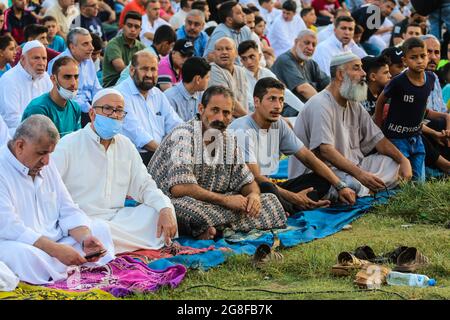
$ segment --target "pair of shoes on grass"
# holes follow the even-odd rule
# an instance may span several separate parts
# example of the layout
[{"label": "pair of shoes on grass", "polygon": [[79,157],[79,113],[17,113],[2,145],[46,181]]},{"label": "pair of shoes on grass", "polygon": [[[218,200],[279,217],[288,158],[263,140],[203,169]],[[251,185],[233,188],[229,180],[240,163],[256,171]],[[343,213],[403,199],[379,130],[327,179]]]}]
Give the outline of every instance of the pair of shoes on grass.
[{"label": "pair of shoes on grass", "polygon": [[413,272],[420,268],[429,264],[429,259],[415,248],[402,246],[388,253],[381,256],[376,256],[372,249],[368,246],[357,247],[356,252],[341,252],[338,256],[338,263],[332,267],[331,273],[336,276],[349,276],[352,272],[357,271],[355,282],[360,288],[377,288],[386,283],[386,276],[392,269],[380,264],[391,263],[397,263],[393,271],[408,272]]}]

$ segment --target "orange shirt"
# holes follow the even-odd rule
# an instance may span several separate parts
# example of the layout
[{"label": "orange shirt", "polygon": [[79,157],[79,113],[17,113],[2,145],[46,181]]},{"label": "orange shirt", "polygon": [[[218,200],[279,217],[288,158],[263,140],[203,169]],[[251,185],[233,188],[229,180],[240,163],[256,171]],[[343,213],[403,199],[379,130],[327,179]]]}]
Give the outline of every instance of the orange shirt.
[{"label": "orange shirt", "polygon": [[138,4],[136,0],[133,0],[133,1],[129,3],[126,5],[121,13],[119,21],[119,28],[122,28],[124,23],[124,18],[128,11],[135,11],[141,14],[142,15],[144,15],[146,12],[145,8],[139,4]]}]

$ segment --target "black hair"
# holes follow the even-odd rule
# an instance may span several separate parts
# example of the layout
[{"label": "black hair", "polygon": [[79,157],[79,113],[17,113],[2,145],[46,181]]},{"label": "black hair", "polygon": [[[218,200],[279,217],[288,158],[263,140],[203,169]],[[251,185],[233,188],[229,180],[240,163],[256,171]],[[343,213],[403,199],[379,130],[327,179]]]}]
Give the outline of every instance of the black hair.
[{"label": "black hair", "polygon": [[259,7],[254,6],[250,6],[249,9],[254,13],[260,12],[261,11],[257,8]]},{"label": "black hair", "polygon": [[104,43],[102,39],[96,34],[91,32],[90,34],[92,38],[92,44],[94,48],[94,51],[98,51],[103,49],[104,47]]},{"label": "black hair", "polygon": [[222,3],[218,9],[219,17],[221,23],[225,23],[227,17],[232,17],[233,13],[232,11],[235,6],[238,5],[238,2],[232,1],[227,1],[223,3]]},{"label": "black hair", "polygon": [[216,27],[215,26],[211,26],[209,27],[204,30],[207,35],[210,36],[211,36],[214,31]]},{"label": "black hair", "polygon": [[33,39],[42,34],[48,32],[48,28],[42,25],[36,24],[29,24],[31,25],[27,25],[24,29],[24,36],[26,41],[28,41],[29,38],[33,38]]},{"label": "black hair", "polygon": [[297,4],[293,1],[291,0],[287,0],[283,3],[282,8],[282,9],[293,12],[295,13],[297,9]]},{"label": "black hair", "polygon": [[341,16],[337,18],[336,17],[334,24],[335,27],[337,28],[341,22],[352,22],[356,23],[354,19],[350,16]]},{"label": "black hair", "polygon": [[285,88],[284,84],[280,81],[274,78],[270,77],[266,77],[259,80],[258,80],[254,87],[253,96],[258,98],[261,100],[263,99],[264,95],[266,95],[268,91],[268,89],[273,88],[281,90],[285,90]]},{"label": "black hair", "polygon": [[51,16],[45,16],[41,21],[41,22],[44,26],[46,22],[56,22],[57,24],[57,21],[55,17]]},{"label": "black hair", "polygon": [[169,25],[162,25],[156,30],[154,35],[153,44],[156,45],[160,44],[165,41],[167,41],[170,43],[174,43],[177,39],[176,34],[172,27]]},{"label": "black hair", "polygon": [[15,41],[11,36],[7,35],[2,35],[4,36],[0,36],[0,50],[5,50],[10,44],[10,43]]},{"label": "black hair", "polygon": [[232,91],[230,89],[220,85],[213,85],[205,90],[202,96],[201,101],[201,103],[205,109],[209,103],[210,99],[214,96],[219,95],[223,95],[223,96],[228,98],[229,96],[233,101],[233,105],[234,103],[234,95]]},{"label": "black hair", "polygon": [[354,34],[362,34],[364,32],[364,28],[361,25],[357,24],[355,26]]},{"label": "black hair", "polygon": [[247,40],[242,42],[241,42],[238,47],[238,53],[239,55],[243,54],[249,50],[252,49],[258,50],[258,44],[253,40]]},{"label": "black hair", "polygon": [[53,64],[52,69],[51,71],[53,75],[57,75],[58,72],[61,67],[66,65],[70,63],[73,63],[78,66],[78,65],[77,61],[73,58],[68,56],[64,56],[64,57],[57,58]]},{"label": "black hair", "polygon": [[273,0],[258,0],[259,5],[262,5],[264,3],[270,2]]},{"label": "black hair", "polygon": [[404,55],[405,57],[409,50],[410,51],[415,48],[425,48],[425,44],[424,41],[416,37],[411,37],[404,42],[402,46],[403,55]]},{"label": "black hair", "polygon": [[195,76],[199,75],[203,79],[208,73],[211,69],[211,67],[207,61],[203,58],[199,57],[191,57],[186,60],[182,67],[183,82],[185,83],[189,83],[193,80]]},{"label": "black hair", "polygon": [[303,8],[300,13],[300,16],[303,17],[307,15],[312,11],[315,9],[311,7],[307,8]]},{"label": "black hair", "polygon": [[199,0],[194,2],[193,3],[191,7],[192,10],[199,10],[203,12],[207,9],[204,8],[209,4],[205,1],[203,0]]},{"label": "black hair", "polygon": [[379,69],[385,66],[389,66],[389,62],[390,62],[386,57],[381,55],[377,57],[367,56],[363,58],[362,59],[362,67],[368,78],[369,74],[378,72]]},{"label": "black hair", "polygon": [[409,27],[413,27],[420,28],[422,30],[420,25],[416,23],[410,23],[406,26],[405,30],[405,34],[406,32]]},{"label": "black hair", "polygon": [[261,21],[264,21],[265,24],[267,22],[260,16],[255,16],[255,25],[259,24]]},{"label": "black hair", "polygon": [[254,13],[251,9],[247,7],[243,7],[243,11],[245,15],[254,14]]},{"label": "black hair", "polygon": [[135,11],[130,11],[126,13],[124,19],[124,24],[126,24],[127,20],[130,19],[137,20],[141,21],[142,19],[142,15]]}]

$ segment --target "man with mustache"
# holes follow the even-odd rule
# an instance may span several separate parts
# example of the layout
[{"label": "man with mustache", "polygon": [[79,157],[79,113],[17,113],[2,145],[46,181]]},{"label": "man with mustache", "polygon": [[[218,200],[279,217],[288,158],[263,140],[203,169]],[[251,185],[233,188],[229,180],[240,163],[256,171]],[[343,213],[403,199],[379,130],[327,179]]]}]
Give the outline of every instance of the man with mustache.
[{"label": "man with mustache", "polygon": [[177,30],[177,40],[186,39],[191,41],[194,45],[194,56],[203,57],[206,47],[208,39],[208,35],[203,31],[205,26],[205,15],[202,11],[198,10],[191,10],[187,15],[184,26],[183,26]]},{"label": "man with mustache", "polygon": [[171,105],[161,90],[155,87],[158,75],[158,61],[156,56],[146,50],[141,50],[134,54],[131,60],[130,73],[130,77],[115,88],[124,95],[125,101],[125,109],[128,113],[126,118],[124,119],[123,132],[135,145],[139,151],[145,165],[147,165],[153,154],[165,136],[171,132],[176,126],[183,122]]},{"label": "man with mustache", "polygon": [[[412,177],[411,165],[408,160],[383,134],[373,121],[368,113],[361,104],[367,97],[366,73],[362,70],[362,60],[351,51],[332,57],[330,71],[332,80],[329,86],[306,103],[304,109],[297,118],[294,128],[295,133],[305,144],[312,151],[329,165],[333,171],[342,181],[340,188],[344,185],[353,189],[358,197],[367,196],[371,192],[376,192],[395,187],[398,183],[400,178],[408,180]],[[295,177],[310,171],[295,158],[291,158],[289,165],[289,177]],[[337,197],[335,188],[331,188],[329,194],[330,200]],[[377,153],[368,155],[375,149]]]},{"label": "man with mustache", "polygon": [[202,239],[213,239],[218,231],[228,227],[236,231],[248,232],[253,229],[285,228],[286,224],[284,209],[273,194],[261,194],[253,175],[240,156],[235,139],[225,131],[232,120],[234,104],[234,95],[230,90],[222,86],[211,86],[204,92],[197,117],[177,127],[162,143],[149,163],[148,170],[160,189],[170,197],[175,208],[180,235],[187,235]]},{"label": "man with mustache", "polygon": [[311,30],[306,29],[299,32],[292,48],[277,58],[271,69],[278,79],[284,83],[286,87],[290,90],[303,102],[305,102],[328,85],[330,81],[329,77],[322,71],[316,61],[312,59],[317,43],[317,35]]},{"label": "man with mustache", "polygon": [[[128,115],[124,109],[125,103],[124,98],[116,89],[103,89],[97,93],[93,100],[93,108],[88,112],[92,122],[82,129],[66,136],[59,143],[55,151],[53,159],[69,192],[74,200],[91,219],[106,222],[110,228],[116,253],[141,249],[158,249],[171,243],[171,239],[176,236],[176,221],[174,211],[170,199],[157,188],[155,182],[148,174],[136,149],[130,140],[120,133],[124,124],[124,120]],[[130,196],[141,204],[135,207],[124,207],[125,197]]]},{"label": "man with mustache", "polygon": [[317,62],[321,70],[330,76],[330,64],[331,58],[335,55],[348,51],[352,52],[361,58],[367,56],[366,52],[356,44],[354,40],[353,41],[355,26],[355,22],[353,18],[348,16],[341,16],[335,20],[334,25],[335,26],[334,33],[326,40],[317,45],[312,59]]},{"label": "man with mustache", "polygon": [[[114,258],[114,250],[110,232],[106,223],[91,221],[72,199],[68,192],[54,163],[50,158],[50,154],[54,151],[59,139],[59,133],[52,121],[44,115],[33,115],[20,124],[11,140],[0,149],[0,259],[23,281],[33,284],[47,284],[67,278],[68,266],[83,266],[90,267],[106,264]],[[99,254],[91,259],[85,257],[93,253]]]},{"label": "man with mustache", "polygon": [[81,109],[81,124],[83,128],[90,120],[88,114],[91,107],[92,100],[96,93],[102,88],[97,77],[95,65],[91,57],[94,50],[92,37],[88,30],[80,27],[75,27],[68,32],[67,39],[68,48],[55,58],[49,62],[48,69],[49,76],[52,72],[53,63],[63,57],[72,57],[77,63],[79,71],[78,86],[78,90],[74,99],[79,105]]},{"label": "man with mustache", "polygon": [[41,95],[46,92],[50,91],[53,86],[49,76],[46,72],[47,58],[46,48],[39,40],[33,40],[25,44],[22,50],[22,55],[19,63],[0,78],[0,113],[8,127],[12,136],[20,123],[24,109],[29,104],[31,100]]},{"label": "man with mustache", "polygon": [[[278,80],[270,77],[259,79],[256,84],[253,92],[255,107],[255,111],[251,114],[236,120],[231,124],[230,128],[237,137],[239,145],[244,152],[244,158],[260,187],[262,192],[267,192],[275,194],[287,213],[292,214],[304,209],[310,209],[329,205],[329,201],[321,199],[327,194],[331,184],[336,186],[341,182],[325,164],[320,161],[312,152],[305,148],[302,142],[297,138],[292,130],[281,117],[283,107],[285,86]],[[279,184],[274,184],[269,180],[268,176],[277,172],[280,158],[283,155],[293,155],[312,169],[314,173],[303,175]],[[354,192],[345,187],[339,190],[339,196],[342,201],[349,204],[353,204],[355,200]]]}]

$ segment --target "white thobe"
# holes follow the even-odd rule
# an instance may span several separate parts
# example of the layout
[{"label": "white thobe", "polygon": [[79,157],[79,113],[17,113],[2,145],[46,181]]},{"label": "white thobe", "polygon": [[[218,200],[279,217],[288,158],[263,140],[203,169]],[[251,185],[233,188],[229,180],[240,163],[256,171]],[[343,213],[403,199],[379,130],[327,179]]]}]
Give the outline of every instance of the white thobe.
[{"label": "white thobe", "polygon": [[334,24],[332,23],[323,28],[317,33],[317,37],[318,43],[320,43],[326,40],[334,34]]},{"label": "white thobe", "polygon": [[0,292],[3,291],[10,291],[14,290],[17,286],[19,282],[19,278],[2,262],[0,260]]},{"label": "white thobe", "polygon": [[283,15],[278,15],[273,22],[269,28],[268,36],[271,46],[275,52],[275,56],[277,57],[283,53],[291,49],[294,45],[295,40],[300,31],[307,29],[307,28],[303,20],[299,15],[295,15],[292,20],[288,22],[284,20]]},{"label": "white thobe", "polygon": [[258,4],[257,7],[260,11],[260,13],[261,17],[265,20],[266,24],[267,28],[268,27],[273,23],[276,18],[282,14],[282,10],[274,8],[273,8],[271,12],[270,12],[266,9],[262,7]]},{"label": "white thobe", "polygon": [[69,231],[80,226],[90,227],[92,234],[98,238],[109,252],[96,263],[89,263],[89,265],[102,265],[114,258],[114,250],[111,237],[106,224],[92,223],[86,215],[72,200],[55,166],[51,160],[34,179],[28,175],[29,169],[16,159],[7,146],[3,146],[0,150],[0,258],[21,280],[34,284],[47,284],[67,277],[67,267],[58,260],[32,245],[43,236],[53,241],[72,246],[80,253],[84,255],[79,244],[69,235]]},{"label": "white thobe", "polygon": [[317,62],[321,70],[329,76],[330,76],[330,65],[332,57],[339,54],[350,51],[356,55],[361,58],[367,56],[366,52],[361,48],[352,40],[349,44],[344,46],[341,41],[337,39],[334,32],[328,39],[318,44],[313,55],[312,59]]},{"label": "white thobe", "polygon": [[10,137],[8,128],[1,115],[0,116],[0,147],[7,143],[9,141]]},{"label": "white thobe", "polygon": [[[52,158],[56,165],[67,188],[74,200],[90,218],[105,221],[110,227],[115,247],[116,253],[141,249],[160,249],[164,244],[164,237],[156,237],[159,211],[164,208],[173,208],[170,199],[165,196],[148,173],[135,147],[128,138],[120,134],[115,136],[106,151],[99,138],[89,123],[85,128],[65,136],[58,144]],[[142,204],[136,207],[123,207],[127,194]]]},{"label": "white thobe", "polygon": [[[358,103],[350,102],[346,108],[339,105],[329,91],[325,89],[314,96],[307,102],[302,112],[298,115],[294,127],[294,132],[304,143],[308,149],[313,150],[319,148],[321,144],[328,144],[332,146],[345,158],[365,171],[373,173],[383,180],[387,187],[391,188],[397,186],[399,164],[390,157],[376,153],[368,155],[385,136],[375,124],[366,110]],[[357,179],[327,163],[338,177],[349,185],[356,193],[360,197],[369,195],[369,189],[361,184]],[[289,161],[288,174],[290,179],[310,172],[301,162],[292,156]],[[337,198],[336,190],[331,187],[329,196],[333,199]]]},{"label": "white thobe", "polygon": [[[248,96],[248,103],[249,109],[252,113],[254,111],[255,105],[254,107],[253,94],[254,88],[258,80],[266,77],[270,77],[278,79],[273,72],[266,68],[259,68],[256,78],[252,72],[246,69]],[[304,107],[304,103],[288,89],[286,87],[284,95],[284,102],[296,110],[300,112]]]},{"label": "white thobe", "polygon": [[152,45],[153,41],[148,39],[143,35],[146,33],[150,33],[155,34],[156,31],[160,26],[165,25],[171,25],[163,19],[159,18],[151,24],[146,14],[145,13],[142,17],[142,26],[140,34],[140,38],[141,42],[145,44],[148,48]]},{"label": "white thobe", "polygon": [[14,134],[15,130],[20,124],[24,110],[31,100],[51,90],[53,85],[48,74],[44,73],[40,79],[34,79],[22,66],[19,62],[16,66],[4,74],[0,79],[0,114],[10,130],[11,137]]}]

